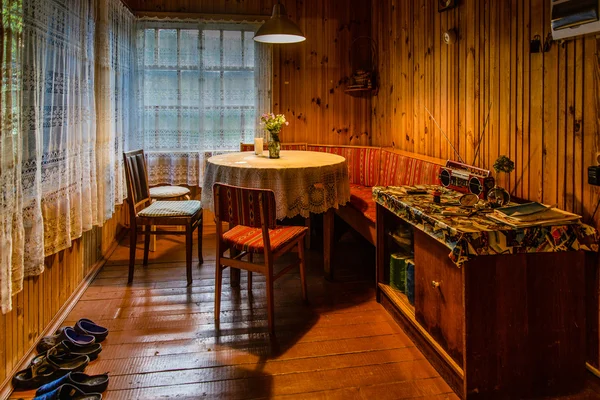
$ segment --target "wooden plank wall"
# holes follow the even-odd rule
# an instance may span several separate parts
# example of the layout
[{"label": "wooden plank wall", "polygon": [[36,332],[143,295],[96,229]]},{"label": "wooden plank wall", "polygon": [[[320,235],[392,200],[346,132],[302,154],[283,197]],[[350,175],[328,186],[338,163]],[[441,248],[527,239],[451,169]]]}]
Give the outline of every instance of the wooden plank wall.
[{"label": "wooden plank wall", "polygon": [[[438,14],[436,3],[426,0],[382,0],[373,2],[373,35],[379,44],[380,62],[381,88],[378,96],[373,98],[373,144],[385,146],[394,145],[401,149],[439,158],[456,158],[449,144],[453,144],[466,162],[491,169],[494,161],[501,153],[509,156],[516,162],[516,170],[507,177],[500,177],[499,182],[519,197],[547,202],[590,217],[598,200],[598,190],[586,184],[587,166],[595,163],[596,152],[600,151],[598,131],[600,106],[598,95],[600,87],[597,38],[587,37],[562,43],[552,42],[547,52],[530,54],[530,40],[538,34],[543,43],[550,32],[550,0],[462,0],[460,6]],[[458,30],[458,41],[452,45],[443,44],[442,33],[451,28]],[[489,119],[478,158],[475,154],[489,110]],[[442,129],[450,137],[448,142],[428,115],[426,109],[430,110]]]},{"label": "wooden plank wall", "polygon": [[[274,45],[274,86],[273,95],[274,111],[286,115],[291,124],[282,131],[282,141],[333,144],[371,144],[370,121],[371,103],[370,97],[353,97],[343,92],[347,78],[357,66],[350,65],[350,56],[356,61],[370,57],[364,44],[370,33],[371,6],[368,1],[324,0],[285,0],[284,4],[289,15],[300,27],[307,37],[307,41],[299,44],[283,45]],[[275,2],[271,0],[222,0],[202,1],[168,0],[125,0],[133,11],[180,13],[270,15]],[[355,46],[359,54],[351,54],[352,44],[357,39]]]},{"label": "wooden plank wall", "polygon": [[[439,13],[436,2],[425,0],[381,0],[372,2],[373,36],[378,43],[381,89],[372,102],[372,118],[373,144],[398,148],[434,157],[456,159],[450,144],[454,145],[466,162],[490,169],[498,155],[508,155],[517,164],[514,173],[499,178],[499,183],[518,197],[553,204],[584,216],[584,221],[600,228],[600,213],[590,220],[600,196],[599,189],[587,184],[587,166],[595,164],[596,153],[600,151],[599,119],[600,109],[599,39],[592,36],[549,45],[548,52],[530,53],[530,40],[539,35],[543,45],[550,32],[550,0],[461,0],[456,8]],[[598,276],[596,259],[588,270],[588,297],[596,302],[588,302],[589,361],[598,367]],[[458,41],[452,45],[443,44],[442,33],[453,28],[458,31]],[[427,113],[427,106],[449,139],[445,139]],[[489,119],[477,159],[475,154],[485,126],[489,109]]]},{"label": "wooden plank wall", "polygon": [[118,233],[122,228],[122,221],[126,220],[124,208],[118,205],[116,214],[101,228],[97,227],[84,233],[83,237],[74,241],[73,246],[54,255],[47,257],[45,261],[45,271],[40,276],[25,279],[23,291],[16,295],[13,299],[13,311],[5,315],[0,315],[0,385],[6,379],[22,358],[37,342],[41,334],[85,278],[92,270],[95,264],[108,250]]}]

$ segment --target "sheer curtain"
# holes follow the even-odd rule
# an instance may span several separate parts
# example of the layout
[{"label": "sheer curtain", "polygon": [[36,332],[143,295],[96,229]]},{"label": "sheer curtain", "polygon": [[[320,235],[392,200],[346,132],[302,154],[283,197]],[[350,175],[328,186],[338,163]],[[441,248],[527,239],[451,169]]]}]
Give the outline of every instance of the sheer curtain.
[{"label": "sheer curtain", "polygon": [[118,0],[97,0],[97,9],[98,21],[96,29],[96,84],[97,128],[95,142],[96,159],[95,166],[99,178],[97,182],[97,203],[93,215],[94,223],[101,225],[113,215],[116,204],[121,204],[126,196],[126,191],[123,166],[123,153],[127,136],[135,131],[134,83],[135,79],[135,16]]},{"label": "sheer curtain", "polygon": [[[263,72],[257,73],[257,58],[263,63],[270,63],[270,48],[265,45],[259,45],[252,39],[259,24],[197,22],[193,23],[144,21],[138,24],[137,47],[138,74],[137,98],[139,110],[138,129],[130,145],[131,148],[143,148],[147,153],[150,184],[184,184],[192,186],[202,186],[204,156],[226,151],[238,150],[240,141],[252,141],[256,131],[259,106],[271,101],[263,99],[270,95],[270,85],[265,85]],[[261,95],[261,101],[257,97],[257,93]],[[258,85],[263,89],[257,92]]]},{"label": "sheer curtain", "polygon": [[22,24],[23,14],[20,0],[0,0],[2,8],[2,14],[0,22],[0,72],[2,84],[0,95],[0,252],[0,305],[2,313],[10,311],[12,307],[12,294],[18,292],[22,289],[23,276],[23,238],[21,174],[21,133],[20,129],[21,89],[22,81],[20,64],[22,45]]},{"label": "sheer curtain", "polygon": [[23,103],[23,176],[25,243],[25,275],[36,275],[44,271],[44,256],[55,253],[71,246],[71,241],[92,226],[92,192],[96,177],[89,167],[92,163],[95,132],[94,83],[94,11],[89,1],[47,0],[24,0]]}]

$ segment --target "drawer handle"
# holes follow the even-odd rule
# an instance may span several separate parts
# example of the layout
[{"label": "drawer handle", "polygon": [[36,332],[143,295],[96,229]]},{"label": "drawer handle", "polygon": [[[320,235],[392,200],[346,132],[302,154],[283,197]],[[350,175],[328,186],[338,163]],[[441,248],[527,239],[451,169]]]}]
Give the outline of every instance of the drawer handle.
[{"label": "drawer handle", "polygon": [[431,283],[432,287],[433,288],[435,289],[440,287],[441,283],[441,282],[436,281],[432,281]]}]

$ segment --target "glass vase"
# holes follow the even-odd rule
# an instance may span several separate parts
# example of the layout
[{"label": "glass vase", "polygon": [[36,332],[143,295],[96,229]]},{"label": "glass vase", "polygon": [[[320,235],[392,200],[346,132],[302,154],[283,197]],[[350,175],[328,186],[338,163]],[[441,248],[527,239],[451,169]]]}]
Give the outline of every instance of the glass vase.
[{"label": "glass vase", "polygon": [[280,157],[280,149],[281,147],[278,133],[275,133],[271,132],[270,135],[270,139],[268,143],[269,158],[271,158],[276,159]]},{"label": "glass vase", "polygon": [[510,201],[510,195],[508,191],[503,188],[498,186],[493,186],[495,187],[491,188],[487,194],[486,199],[493,209],[494,208],[501,207],[508,204]]}]

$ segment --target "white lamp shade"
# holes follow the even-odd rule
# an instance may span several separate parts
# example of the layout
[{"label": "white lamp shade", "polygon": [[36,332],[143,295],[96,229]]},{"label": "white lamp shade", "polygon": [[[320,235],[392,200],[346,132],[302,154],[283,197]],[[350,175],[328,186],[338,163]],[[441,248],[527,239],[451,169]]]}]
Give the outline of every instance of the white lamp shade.
[{"label": "white lamp shade", "polygon": [[261,26],[254,36],[254,41],[265,43],[295,43],[304,41],[306,39],[299,27],[287,17],[286,11],[284,5],[277,3],[279,4],[274,5],[272,17]]}]

